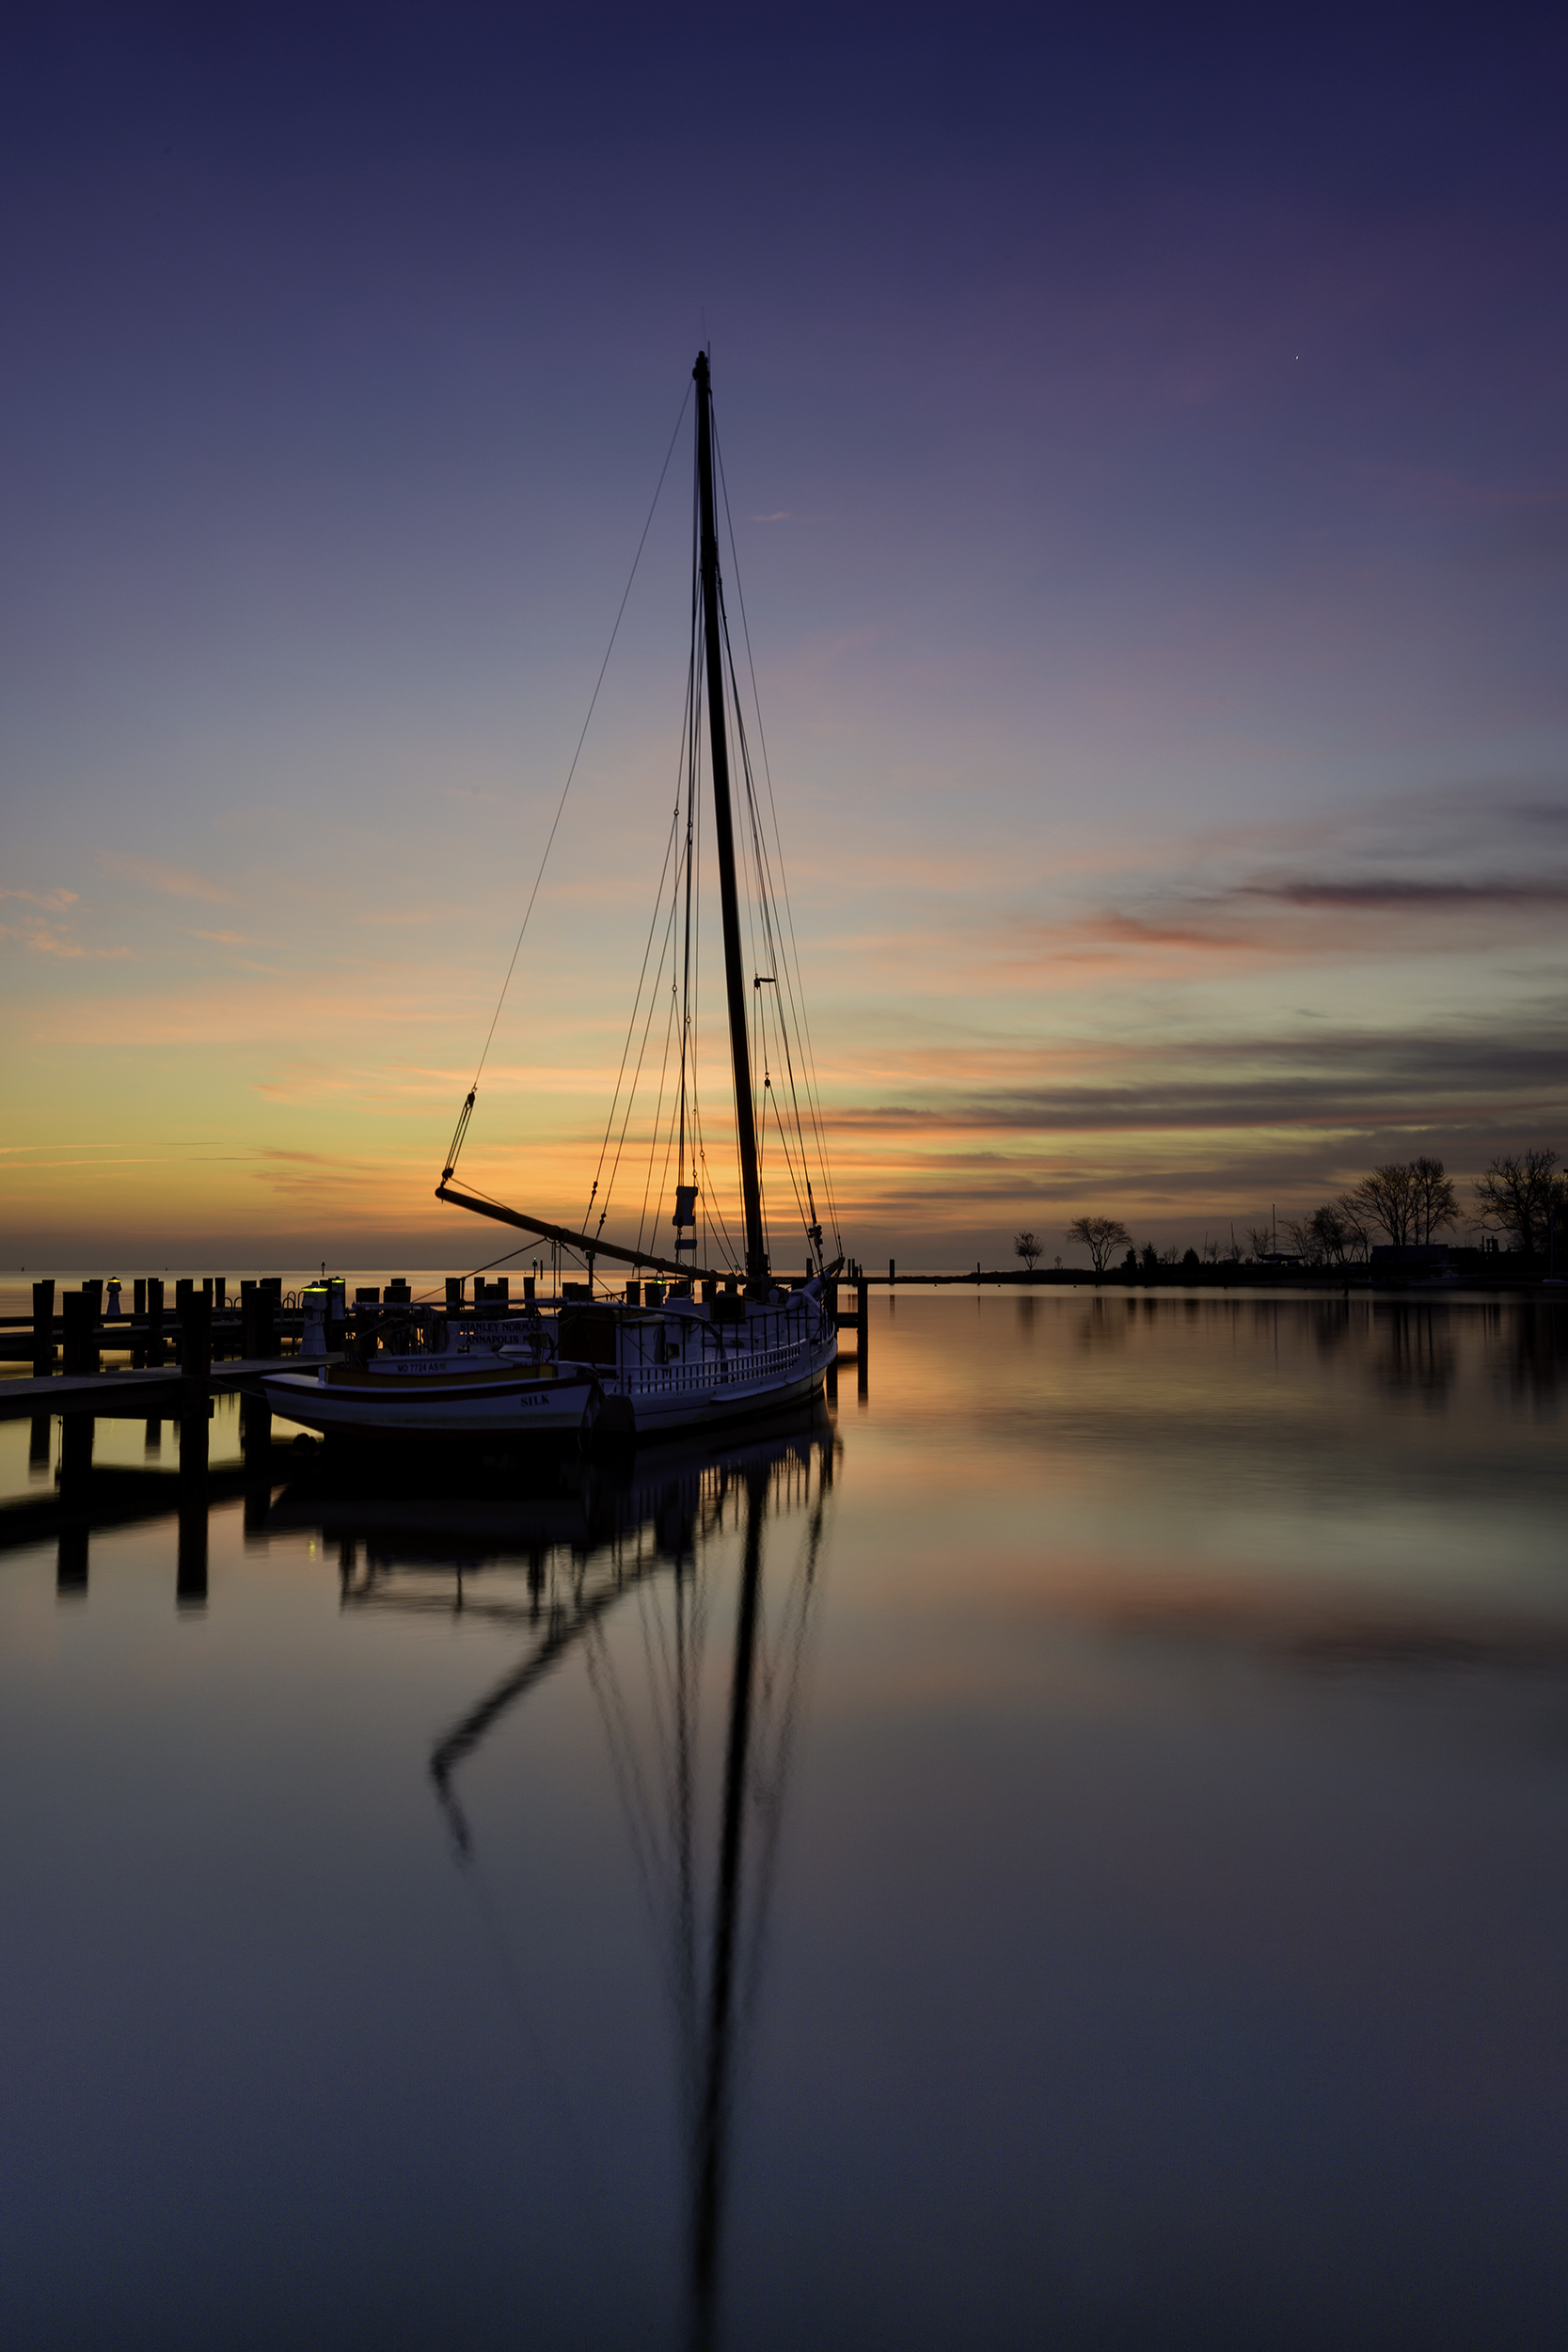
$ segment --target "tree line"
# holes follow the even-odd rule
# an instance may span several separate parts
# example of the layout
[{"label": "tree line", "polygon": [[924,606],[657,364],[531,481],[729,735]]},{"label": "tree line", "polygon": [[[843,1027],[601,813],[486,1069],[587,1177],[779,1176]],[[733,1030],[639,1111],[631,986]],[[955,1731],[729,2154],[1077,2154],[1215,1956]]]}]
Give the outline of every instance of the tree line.
[{"label": "tree line", "polygon": [[[1482,1233],[1500,1237],[1527,1262],[1553,1260],[1559,1236],[1568,1237],[1568,1174],[1560,1170],[1557,1152],[1544,1147],[1497,1155],[1472,1184],[1472,1204],[1466,1218],[1456,1185],[1439,1158],[1425,1155],[1376,1167],[1347,1192],[1278,1228],[1291,1256],[1312,1267],[1365,1264],[1379,1239],[1397,1248],[1430,1246],[1464,1222]],[[1117,1251],[1126,1249],[1125,1267],[1134,1270],[1140,1262],[1128,1227],[1113,1216],[1086,1215],[1072,1219],[1064,1237],[1086,1250],[1097,1279],[1109,1271]],[[1032,1230],[1014,1235],[1014,1251],[1032,1272],[1045,1247]],[[1246,1238],[1254,1260],[1275,1255],[1275,1234],[1269,1228],[1252,1228]],[[1145,1270],[1178,1263],[1175,1249],[1159,1254],[1149,1243],[1141,1255]],[[1204,1262],[1189,1248],[1179,1263],[1195,1270]],[[1226,1255],[1239,1263],[1243,1246],[1234,1242]],[[1217,1243],[1204,1252],[1211,1263],[1222,1256]]]}]

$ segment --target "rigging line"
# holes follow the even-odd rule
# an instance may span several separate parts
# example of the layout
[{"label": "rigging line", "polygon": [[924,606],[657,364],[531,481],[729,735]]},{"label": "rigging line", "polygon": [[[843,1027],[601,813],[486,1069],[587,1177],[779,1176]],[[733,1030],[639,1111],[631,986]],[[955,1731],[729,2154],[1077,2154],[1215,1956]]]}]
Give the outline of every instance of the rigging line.
[{"label": "rigging line", "polygon": [[714,444],[734,563],[734,573],[757,722],[774,836],[779,849],[782,895],[796,982],[800,989],[798,1021],[802,1030],[804,1074],[827,1200],[836,1237],[841,1239],[835,1185],[827,1149],[815,1053],[800,976],[799,952],[776,807],[745,603],[721,452],[715,419]]},{"label": "rigging line", "polygon": [[[777,1098],[777,1090],[769,1088],[768,1091],[771,1097],[787,1174],[788,1174],[803,1227],[809,1236],[811,1220],[807,1217],[800,1195],[800,1183],[797,1178],[794,1165]],[[804,1155],[802,1148],[802,1164]]]},{"label": "rigging line", "polygon": [[647,1170],[641,1210],[636,1247],[640,1252],[643,1247],[649,1200],[652,1189],[654,1166],[662,1117],[662,1107],[667,1078],[670,1043],[674,1033],[678,1004],[678,993],[672,974],[671,1001],[667,1019],[658,1090],[649,1141]]},{"label": "rigging line", "polygon": [[[776,1008],[779,1042],[784,1057],[797,1144],[809,1188],[808,1152],[798,1087],[795,1056],[790,1044],[790,1025],[794,1024],[804,1068],[805,1044],[800,1034],[800,1012],[786,958],[783,963],[783,988],[777,992],[788,999],[787,1018],[784,1007]],[[772,876],[765,831],[761,825],[752,772],[748,756],[744,766],[753,852],[759,871],[765,878],[763,902],[776,989],[779,981],[778,935],[774,927]],[[832,1216],[831,1171],[807,1083],[807,1098],[829,1208]]]},{"label": "rigging line", "polygon": [[806,1238],[808,1265],[807,1272],[811,1272],[811,1242],[812,1223],[800,1195],[800,1184],[792,1157],[775,1093],[774,1098],[775,1120],[778,1125],[786,1170],[789,1177],[802,1231]]},{"label": "rigging line", "polygon": [[[777,986],[780,970],[779,945],[774,915],[774,895],[771,867],[754,782],[727,623],[727,613],[721,590],[721,608],[723,620],[725,651],[729,659],[731,686],[735,703],[736,723],[740,748],[740,768],[745,787],[752,866],[756,879],[756,896],[761,914],[768,953],[769,976]],[[789,1049],[788,1028],[782,1012],[778,1014],[780,1041],[784,1053],[797,1136],[803,1168],[808,1157],[795,1076],[794,1060]],[[825,1189],[832,1209],[831,1174],[819,1129],[814,1118]],[[788,995],[790,1012],[796,1019],[799,1033],[799,1012],[786,960],[784,965],[784,993]],[[776,1098],[774,1110],[779,1117]],[[786,1164],[789,1155],[785,1143]]]},{"label": "rigging line", "polygon": [[[606,1129],[595,1171],[594,1189],[596,1193],[598,1177],[602,1174],[610,1136],[613,1128],[628,1056],[636,1030],[643,986],[646,977],[648,959],[658,928],[663,906],[663,892],[670,870],[671,857],[676,842],[681,810],[681,789],[678,784],[666,843],[665,851],[656,893],[656,901],[645,944],[630,1018]],[[657,995],[657,972],[653,994]],[[686,746],[683,722],[682,753]],[[663,955],[662,950],[658,970],[662,972]],[[605,1207],[608,1211],[609,1194],[607,1189]],[[628,1100],[627,1116],[629,1120],[631,1106]],[[634,1098],[636,1082],[634,1076],[632,1092]]]},{"label": "rigging line", "polygon": [[629,596],[690,395],[689,386],[668,448],[606,651],[548,835],[474,1078],[474,1090],[483,1072],[553,843]]},{"label": "rigging line", "polygon": [[657,984],[670,950],[677,909],[673,901],[665,928],[665,938],[653,988],[650,992],[649,1004],[636,1067],[627,1095],[626,1108],[604,1195],[604,1203],[601,1213],[601,1226],[608,1210],[625,1149],[627,1131],[632,1118],[653,1018],[662,996]]},{"label": "rigging line", "polygon": [[[717,1225],[723,1252],[733,1271],[739,1271],[741,1263],[741,1254],[737,1250],[725,1220],[721,1204],[716,1197],[712,1197],[712,1218]],[[698,1158],[705,1175],[707,1167],[705,1143],[699,1131],[697,1136]],[[705,1199],[711,1198],[705,1192]]]}]

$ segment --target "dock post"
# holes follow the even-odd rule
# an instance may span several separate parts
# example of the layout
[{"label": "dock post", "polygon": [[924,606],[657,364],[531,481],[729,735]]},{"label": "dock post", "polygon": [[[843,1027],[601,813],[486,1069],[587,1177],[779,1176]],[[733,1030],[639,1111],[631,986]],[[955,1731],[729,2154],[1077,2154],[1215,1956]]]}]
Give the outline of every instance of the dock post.
[{"label": "dock post", "polygon": [[188,1294],[182,1304],[181,1319],[181,1368],[188,1382],[200,1382],[204,1399],[209,1388],[212,1360],[212,1314],[210,1302],[199,1293]]},{"label": "dock post", "polygon": [[164,1284],[161,1279],[150,1278],[147,1282],[146,1314],[147,1333],[146,1360],[149,1367],[161,1368],[165,1360],[163,1333],[164,1316]]},{"label": "dock post", "polygon": [[35,1281],[32,1286],[34,1329],[33,1351],[33,1376],[40,1378],[52,1376],[55,1368],[54,1303],[55,1283],[51,1280]]},{"label": "dock post", "polygon": [[888,1279],[890,1287],[895,1284],[896,1278],[895,1260],[890,1259],[889,1263]]},{"label": "dock post", "polygon": [[856,1283],[857,1398],[863,1401],[868,1391],[869,1280],[863,1277]]},{"label": "dock post", "polygon": [[145,1327],[147,1302],[147,1280],[143,1278],[134,1280],[133,1319],[133,1330],[140,1329],[143,1335],[139,1343],[134,1343],[132,1359],[134,1369],[144,1368],[146,1361]]},{"label": "dock post", "polygon": [[31,1416],[28,1458],[29,1472],[46,1472],[50,1464],[51,1453],[51,1416],[47,1413],[36,1413]]},{"label": "dock post", "polygon": [[89,1356],[91,1296],[85,1291],[66,1292],[62,1298],[63,1342],[62,1347],[63,1370],[67,1376],[80,1376],[96,1370],[95,1350]]}]

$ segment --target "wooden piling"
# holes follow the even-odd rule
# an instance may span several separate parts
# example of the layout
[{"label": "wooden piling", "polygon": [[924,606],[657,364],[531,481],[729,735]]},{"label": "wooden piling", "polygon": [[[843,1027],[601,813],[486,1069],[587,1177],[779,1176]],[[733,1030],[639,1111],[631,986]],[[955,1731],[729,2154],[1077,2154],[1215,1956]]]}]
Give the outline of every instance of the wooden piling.
[{"label": "wooden piling", "polygon": [[84,1290],[65,1293],[62,1299],[63,1345],[63,1370],[66,1375],[86,1375],[98,1370],[90,1293]]},{"label": "wooden piling", "polygon": [[206,1385],[210,1376],[212,1362],[212,1303],[203,1294],[188,1289],[182,1305],[180,1333],[181,1367],[188,1381],[197,1380]]},{"label": "wooden piling", "polygon": [[55,1366],[54,1305],[55,1284],[50,1280],[33,1282],[32,1289],[34,1327],[33,1350],[33,1375],[40,1378],[52,1376]]},{"label": "wooden piling", "polygon": [[150,1368],[161,1368],[165,1362],[164,1343],[164,1323],[165,1311],[164,1284],[161,1278],[150,1278],[147,1282],[146,1322],[147,1329],[146,1362]]}]

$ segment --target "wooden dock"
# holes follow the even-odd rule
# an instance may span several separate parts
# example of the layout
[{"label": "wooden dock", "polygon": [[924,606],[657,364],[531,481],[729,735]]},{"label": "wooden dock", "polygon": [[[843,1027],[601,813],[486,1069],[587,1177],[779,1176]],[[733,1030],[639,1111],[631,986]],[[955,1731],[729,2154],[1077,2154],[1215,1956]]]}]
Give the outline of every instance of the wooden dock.
[{"label": "wooden dock", "polygon": [[[261,1375],[293,1366],[295,1359],[266,1358],[232,1359],[211,1367],[207,1373],[186,1375],[177,1368],[148,1370],[121,1369],[89,1375],[0,1378],[0,1419],[86,1413],[101,1418],[180,1420],[190,1407],[216,1393],[240,1391],[259,1395]],[[310,1365],[342,1361],[341,1352],[308,1359]]]}]

